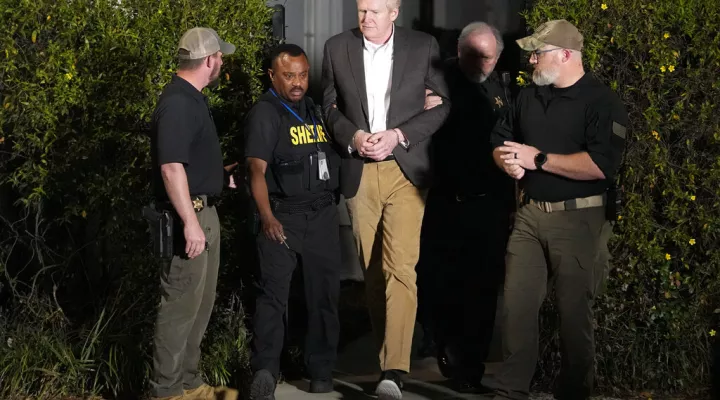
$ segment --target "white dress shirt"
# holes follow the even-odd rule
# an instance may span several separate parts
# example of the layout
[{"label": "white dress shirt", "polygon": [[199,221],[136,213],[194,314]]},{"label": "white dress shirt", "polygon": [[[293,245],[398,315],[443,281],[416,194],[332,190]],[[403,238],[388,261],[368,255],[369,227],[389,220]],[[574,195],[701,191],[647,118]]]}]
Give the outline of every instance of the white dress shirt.
[{"label": "white dress shirt", "polygon": [[[394,43],[394,24],[393,30],[388,41],[383,44],[378,45],[368,41],[363,35],[363,55],[365,80],[368,108],[368,114],[370,133],[375,133],[387,130],[387,119],[390,102],[392,81]],[[409,143],[402,133],[397,129],[399,143],[407,149]],[[348,147],[348,151],[352,153],[354,146],[352,142]]]},{"label": "white dress shirt", "polygon": [[367,96],[369,125],[371,133],[376,133],[386,130],[387,118],[390,103],[390,99],[392,80],[394,37],[394,25],[393,31],[389,39],[386,43],[378,45],[371,42],[363,37],[364,50],[363,50],[365,81]]}]

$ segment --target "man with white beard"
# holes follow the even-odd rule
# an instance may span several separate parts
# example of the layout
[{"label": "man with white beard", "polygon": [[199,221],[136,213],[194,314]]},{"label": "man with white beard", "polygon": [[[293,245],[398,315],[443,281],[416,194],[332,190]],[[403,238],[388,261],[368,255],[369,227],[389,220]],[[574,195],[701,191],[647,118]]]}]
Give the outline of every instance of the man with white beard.
[{"label": "man with white beard", "polygon": [[583,69],[582,58],[583,37],[575,26],[564,20],[554,20],[541,25],[532,35],[517,41],[521,48],[530,52],[530,63],[534,66],[533,85],[521,91],[510,115],[498,124],[491,135],[495,163],[521,185],[521,203],[507,248],[503,319],[503,362],[489,386],[495,390],[496,399],[528,399],[530,385],[538,358],[538,312],[551,284],[555,289],[555,304],[559,312],[562,365],[555,394],[555,399],[587,399],[592,391],[594,366],[593,305],[607,278],[610,256],[606,245],[613,228],[608,219],[615,220],[612,208],[613,184],[623,156],[628,118],[625,107],[616,94]]}]

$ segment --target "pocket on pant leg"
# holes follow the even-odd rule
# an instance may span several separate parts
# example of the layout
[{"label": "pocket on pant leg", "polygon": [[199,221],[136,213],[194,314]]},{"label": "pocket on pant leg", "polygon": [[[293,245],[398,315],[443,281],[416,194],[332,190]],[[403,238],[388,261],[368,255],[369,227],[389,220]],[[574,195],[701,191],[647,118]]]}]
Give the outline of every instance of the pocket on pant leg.
[{"label": "pocket on pant leg", "polygon": [[[181,298],[186,291],[192,279],[192,269],[190,263],[177,256],[176,256],[169,262],[164,262],[161,274],[161,283],[163,298],[166,301],[171,302]],[[202,257],[202,255],[197,257]]]}]

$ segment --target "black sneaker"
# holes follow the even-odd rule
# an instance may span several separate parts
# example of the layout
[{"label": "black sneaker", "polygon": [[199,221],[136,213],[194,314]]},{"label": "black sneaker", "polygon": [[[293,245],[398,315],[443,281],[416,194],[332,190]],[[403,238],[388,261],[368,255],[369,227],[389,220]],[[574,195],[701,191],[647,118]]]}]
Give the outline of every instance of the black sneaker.
[{"label": "black sneaker", "polygon": [[379,400],[398,400],[402,399],[402,393],[403,383],[402,379],[403,371],[389,370],[382,372],[381,379],[377,386],[376,391]]},{"label": "black sneaker", "polygon": [[334,391],[333,382],[332,378],[323,378],[321,379],[312,379],[310,383],[309,392],[312,393],[330,393]]},{"label": "black sneaker", "polygon": [[253,379],[250,390],[250,400],[275,400],[274,392],[276,387],[276,380],[270,371],[262,369],[256,372]]}]

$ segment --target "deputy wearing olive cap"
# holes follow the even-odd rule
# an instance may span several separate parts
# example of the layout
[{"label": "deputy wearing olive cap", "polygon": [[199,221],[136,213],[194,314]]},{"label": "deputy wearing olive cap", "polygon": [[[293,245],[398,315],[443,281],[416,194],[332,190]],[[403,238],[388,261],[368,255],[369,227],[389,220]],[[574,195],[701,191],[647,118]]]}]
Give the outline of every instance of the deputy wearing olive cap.
[{"label": "deputy wearing olive cap", "polygon": [[[219,78],[223,55],[232,54],[236,46],[222,41],[214,30],[207,28],[192,28],[183,35],[178,46],[179,69],[162,92],[153,116],[152,145],[153,186],[157,208],[170,211],[174,221],[175,253],[171,260],[164,260],[161,275],[161,304],[156,320],[153,358],[154,372],[151,382],[151,395],[155,399],[214,399],[214,389],[203,382],[198,367],[200,356],[200,345],[213,308],[219,266],[220,234],[219,220],[214,204],[223,187],[224,175],[223,161],[219,140],[206,97],[201,91]],[[226,184],[235,187],[230,179]]]},{"label": "deputy wearing olive cap", "polygon": [[520,183],[522,198],[507,249],[503,320],[503,363],[489,385],[495,389],[496,399],[527,399],[538,356],[538,312],[551,284],[555,287],[555,303],[559,311],[562,366],[555,395],[556,399],[587,399],[592,391],[594,363],[593,304],[607,277],[609,262],[607,243],[612,230],[610,222],[613,213],[606,210],[623,154],[628,117],[625,107],[616,94],[583,69],[582,60],[583,37],[575,26],[563,19],[544,23],[530,36],[517,41],[521,48],[530,52],[530,63],[534,66],[533,85],[521,91],[510,114],[496,127],[491,137],[495,162],[504,171]]}]

